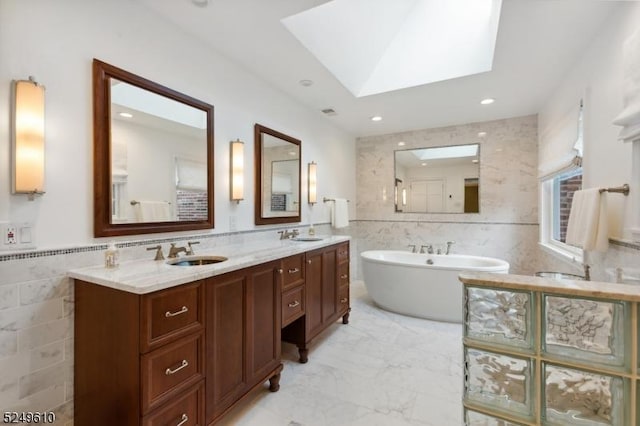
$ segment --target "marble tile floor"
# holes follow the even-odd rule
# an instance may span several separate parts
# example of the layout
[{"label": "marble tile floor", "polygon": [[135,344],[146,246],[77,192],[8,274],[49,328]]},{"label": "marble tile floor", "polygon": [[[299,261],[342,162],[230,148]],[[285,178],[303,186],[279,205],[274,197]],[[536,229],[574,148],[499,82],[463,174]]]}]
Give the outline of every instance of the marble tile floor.
[{"label": "marble tile floor", "polygon": [[300,426],[391,426],[410,425],[453,426],[462,425],[462,325],[437,322],[394,314],[377,308],[368,296],[363,281],[351,283],[351,302],[352,310],[349,326],[338,322],[325,332],[310,349],[308,364],[297,363],[297,347],[283,343],[283,370],[280,390],[276,393],[268,393],[266,385],[263,391],[257,391],[225,417],[221,425]]}]

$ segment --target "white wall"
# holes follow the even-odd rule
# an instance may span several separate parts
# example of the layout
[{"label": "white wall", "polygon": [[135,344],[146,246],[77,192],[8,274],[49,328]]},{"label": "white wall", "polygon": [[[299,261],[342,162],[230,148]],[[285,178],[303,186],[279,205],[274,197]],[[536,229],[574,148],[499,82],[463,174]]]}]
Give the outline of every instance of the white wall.
[{"label": "white wall", "polygon": [[[302,140],[302,170],[312,160],[318,163],[318,196],[338,196],[355,199],[355,150],[353,136],[336,128],[318,112],[306,108],[211,50],[208,46],[172,26],[135,2],[124,0],[99,1],[95,0],[1,0],[0,5],[0,82],[2,98],[0,105],[0,168],[3,174],[0,189],[0,221],[33,221],[37,248],[54,248],[93,242],[93,161],[91,61],[94,57],[214,105],[215,109],[215,233],[228,231],[232,215],[238,230],[253,229],[253,124],[259,123]],[[10,86],[11,79],[26,79],[31,74],[46,87],[46,194],[33,202],[10,194],[9,181],[10,130],[9,126]],[[238,205],[229,201],[229,142],[237,138],[246,142],[245,200]],[[328,210],[316,205],[313,219],[316,223],[328,220]],[[309,206],[303,202],[303,222],[309,222]],[[306,189],[306,178],[303,173],[302,186]]]},{"label": "white wall", "polygon": [[[617,136],[621,128],[612,124],[613,119],[623,110],[623,94],[622,90],[623,72],[623,43],[632,33],[640,28],[640,2],[626,2],[611,15],[582,57],[559,83],[539,113],[539,134],[543,134],[563,117],[563,112],[568,110],[584,97],[584,153],[583,164],[585,188],[618,186],[628,182],[632,187],[631,196],[636,196],[639,183],[631,181],[631,144],[618,141]],[[609,220],[610,237],[628,238],[627,228],[632,225],[630,197],[614,194],[608,196]]]}]

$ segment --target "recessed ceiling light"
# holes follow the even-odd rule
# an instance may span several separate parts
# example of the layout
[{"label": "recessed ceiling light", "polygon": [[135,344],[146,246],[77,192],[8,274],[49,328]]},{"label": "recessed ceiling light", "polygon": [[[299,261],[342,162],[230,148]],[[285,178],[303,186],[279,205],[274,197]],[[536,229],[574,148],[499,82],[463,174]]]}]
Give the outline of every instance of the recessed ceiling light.
[{"label": "recessed ceiling light", "polygon": [[382,119],[382,117],[380,116],[373,116],[369,119],[371,119],[371,121],[381,121]]},{"label": "recessed ceiling light", "polygon": [[300,79],[299,83],[301,86],[308,87],[314,84],[315,83],[311,80],[305,79],[301,80]]},{"label": "recessed ceiling light", "polygon": [[403,141],[401,141],[396,145],[401,146],[405,146],[405,142]]},{"label": "recessed ceiling light", "polygon": [[289,151],[288,155],[289,154],[291,156],[296,156],[297,154],[297,152],[295,151]]},{"label": "recessed ceiling light", "polygon": [[426,166],[427,164],[428,163],[425,162],[421,163],[421,166]]},{"label": "recessed ceiling light", "polygon": [[491,98],[485,98],[487,99],[483,99],[480,103],[483,105],[487,105],[491,104],[495,102],[495,99]]},{"label": "recessed ceiling light", "polygon": [[209,2],[209,0],[192,0],[192,2],[195,6],[203,8],[208,6]]},{"label": "recessed ceiling light", "polygon": [[133,116],[132,114],[125,112],[121,112],[118,114],[122,117],[127,118],[132,118]]},{"label": "recessed ceiling light", "polygon": [[501,148],[496,148],[495,151],[497,152],[501,152],[504,150]]},{"label": "recessed ceiling light", "polygon": [[477,163],[480,161],[478,159],[474,159],[473,158],[472,163]]},{"label": "recessed ceiling light", "polygon": [[478,135],[478,137],[483,138],[488,134],[485,132],[480,132],[476,135]]}]

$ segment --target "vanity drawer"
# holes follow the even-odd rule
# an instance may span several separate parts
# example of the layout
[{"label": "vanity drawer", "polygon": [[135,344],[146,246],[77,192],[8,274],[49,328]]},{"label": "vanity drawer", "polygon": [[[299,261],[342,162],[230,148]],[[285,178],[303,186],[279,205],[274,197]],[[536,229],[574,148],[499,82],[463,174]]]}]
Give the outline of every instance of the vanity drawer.
[{"label": "vanity drawer", "polygon": [[282,296],[282,327],[284,327],[296,319],[300,317],[305,313],[304,298],[304,286],[299,286],[285,292]]},{"label": "vanity drawer", "polygon": [[340,286],[338,290],[338,310],[341,311],[349,307],[349,286]]},{"label": "vanity drawer", "polygon": [[141,310],[141,348],[143,353],[188,334],[198,331],[203,328],[202,285],[200,281],[198,282],[152,293],[143,296]]},{"label": "vanity drawer", "polygon": [[302,283],[304,279],[304,262],[305,256],[302,254],[289,257],[282,260],[282,291]]},{"label": "vanity drawer", "polygon": [[349,258],[349,244],[347,243],[342,243],[344,244],[340,244],[337,248],[337,262],[339,263],[348,262]]},{"label": "vanity drawer", "polygon": [[338,282],[339,286],[348,286],[349,282],[349,264],[347,263],[342,263],[344,264],[339,264],[337,269],[338,273]]},{"label": "vanity drawer", "polygon": [[144,417],[142,423],[143,426],[189,426],[204,425],[204,383],[203,381],[170,403],[156,410],[152,413]]},{"label": "vanity drawer", "polygon": [[173,400],[178,393],[200,381],[204,376],[204,356],[203,333],[197,333],[141,356],[141,372],[142,412],[146,413],[169,400]]}]

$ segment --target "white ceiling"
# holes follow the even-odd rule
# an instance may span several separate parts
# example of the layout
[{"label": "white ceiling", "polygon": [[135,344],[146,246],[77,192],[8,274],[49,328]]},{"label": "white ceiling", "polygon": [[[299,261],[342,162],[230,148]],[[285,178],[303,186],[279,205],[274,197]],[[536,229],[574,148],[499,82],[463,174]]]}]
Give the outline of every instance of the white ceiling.
[{"label": "white ceiling", "polygon": [[[282,19],[327,2],[327,0],[211,0],[206,8],[194,6],[190,0],[137,0],[189,33],[207,42],[214,49],[318,113],[322,117],[356,136],[390,133],[533,114],[537,113],[545,100],[595,37],[611,11],[625,1],[571,0],[503,0],[492,71],[385,93],[357,98],[336,79],[282,24]],[[479,105],[480,100],[488,97],[495,98],[497,102],[488,106]],[[338,114],[327,118],[320,110],[332,107]],[[298,82],[304,78],[315,82],[311,87],[303,87]],[[383,121],[371,122],[370,116],[382,115]],[[353,31],[359,31],[358,22],[353,22]]]}]

